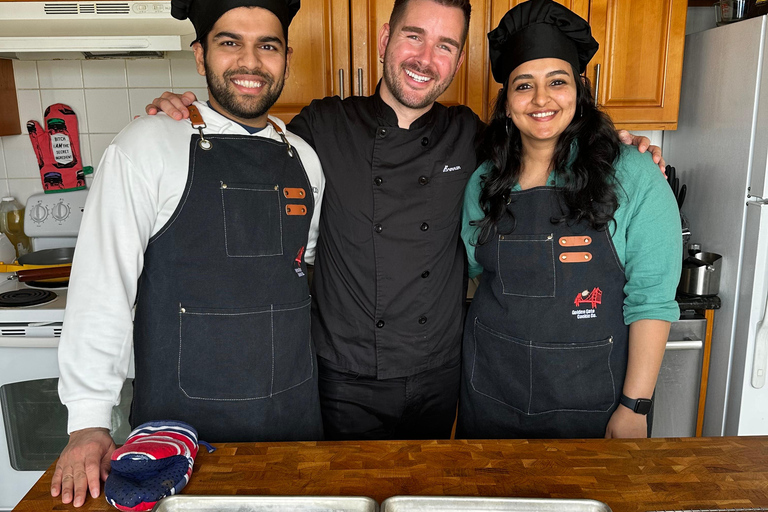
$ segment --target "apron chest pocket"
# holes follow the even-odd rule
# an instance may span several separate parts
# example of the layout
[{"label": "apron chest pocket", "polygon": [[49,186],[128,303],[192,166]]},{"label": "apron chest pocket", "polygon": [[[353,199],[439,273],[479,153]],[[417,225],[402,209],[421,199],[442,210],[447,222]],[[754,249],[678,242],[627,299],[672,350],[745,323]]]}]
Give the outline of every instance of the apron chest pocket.
[{"label": "apron chest pocket", "polygon": [[179,313],[179,344],[178,377],[180,387],[189,398],[208,400],[250,400],[267,398],[300,385],[312,378],[314,369],[310,335],[310,311],[311,297],[298,303],[243,309],[222,309],[181,307]]},{"label": "apron chest pocket", "polygon": [[221,183],[221,197],[224,222],[224,237],[226,253],[228,257],[252,257],[275,256],[283,254],[281,193],[278,185],[247,184],[237,183]]},{"label": "apron chest pocket", "polygon": [[497,266],[503,294],[526,297],[555,297],[555,283],[554,238],[552,234],[521,235],[507,235],[499,235],[497,253]]},{"label": "apron chest pocket", "polygon": [[610,359],[613,346],[612,338],[589,342],[563,343],[549,343],[526,341],[499,333],[475,320],[474,327],[475,353],[471,378],[472,388],[477,392],[520,411],[532,415],[558,411],[603,412],[610,410],[613,405],[616,393]]}]

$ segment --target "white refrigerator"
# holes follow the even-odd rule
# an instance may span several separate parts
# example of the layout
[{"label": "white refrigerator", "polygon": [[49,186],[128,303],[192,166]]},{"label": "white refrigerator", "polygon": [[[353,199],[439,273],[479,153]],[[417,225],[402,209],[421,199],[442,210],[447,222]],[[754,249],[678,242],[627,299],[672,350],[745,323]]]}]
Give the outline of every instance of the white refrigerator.
[{"label": "white refrigerator", "polygon": [[715,316],[703,434],[711,436],[726,435],[768,435],[768,384],[765,377],[768,354],[764,343],[756,341],[768,339],[768,320],[765,316],[768,291],[768,86],[767,22],[764,16],[688,35],[686,39],[678,130],[664,132],[663,146],[664,156],[689,188],[683,209],[689,220],[693,242],[700,242],[704,251],[723,255],[719,295],[723,304]]}]

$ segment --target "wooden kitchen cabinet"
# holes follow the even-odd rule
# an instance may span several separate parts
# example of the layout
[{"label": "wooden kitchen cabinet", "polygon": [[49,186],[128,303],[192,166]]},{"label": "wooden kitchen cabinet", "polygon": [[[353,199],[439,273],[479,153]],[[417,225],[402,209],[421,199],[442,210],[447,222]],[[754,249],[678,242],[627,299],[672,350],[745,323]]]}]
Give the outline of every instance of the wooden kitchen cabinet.
[{"label": "wooden kitchen cabinet", "polygon": [[587,75],[592,82],[598,104],[610,115],[616,125],[621,128],[640,130],[676,130],[679,105],[687,8],[687,0],[591,0],[589,19],[595,37],[600,44],[600,49],[589,65]]},{"label": "wooden kitchen cabinet", "polygon": [[21,133],[17,100],[13,68],[11,60],[5,59],[0,59],[0,136],[17,135]]},{"label": "wooden kitchen cabinet", "polygon": [[[332,95],[349,94],[349,86],[346,82],[349,73],[350,53],[349,20],[349,0],[304,0],[298,13],[291,24],[289,31],[289,46],[295,49],[291,59],[289,76],[279,100],[270,112],[287,122],[314,99]],[[345,72],[344,81],[340,83],[338,69]]]}]

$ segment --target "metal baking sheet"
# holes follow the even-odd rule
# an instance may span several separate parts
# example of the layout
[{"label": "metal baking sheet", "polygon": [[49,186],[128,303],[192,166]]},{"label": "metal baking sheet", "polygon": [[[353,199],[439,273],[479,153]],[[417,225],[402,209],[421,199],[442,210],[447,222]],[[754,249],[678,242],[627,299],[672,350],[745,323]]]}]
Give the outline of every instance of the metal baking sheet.
[{"label": "metal baking sheet", "polygon": [[153,512],[379,512],[378,503],[370,498],[364,497],[312,496],[211,496],[178,495],[167,497],[159,501],[153,508]]},{"label": "metal baking sheet", "polygon": [[611,508],[601,502],[593,500],[569,499],[507,498],[461,497],[398,496],[386,499],[381,505],[381,512],[611,512]]}]

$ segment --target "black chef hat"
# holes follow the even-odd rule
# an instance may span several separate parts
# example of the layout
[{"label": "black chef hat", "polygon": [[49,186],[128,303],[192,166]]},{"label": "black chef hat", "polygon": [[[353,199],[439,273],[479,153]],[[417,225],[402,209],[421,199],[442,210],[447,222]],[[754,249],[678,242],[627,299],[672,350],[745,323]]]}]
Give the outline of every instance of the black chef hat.
[{"label": "black chef hat", "polygon": [[558,58],[568,62],[582,74],[588,63],[597,51],[599,45],[592,36],[589,23],[565,7],[551,0],[531,0],[518,5],[506,13],[497,27],[488,34],[491,65],[494,79],[499,83],[504,83],[515,68],[524,62],[542,58]]},{"label": "black chef hat", "polygon": [[265,8],[275,14],[283,27],[284,35],[287,41],[288,28],[293,18],[300,8],[300,0],[171,0],[171,15],[175,18],[181,20],[189,18],[195,28],[196,34],[195,42],[205,37],[220,17],[229,10],[239,7],[246,7],[253,6]]}]

